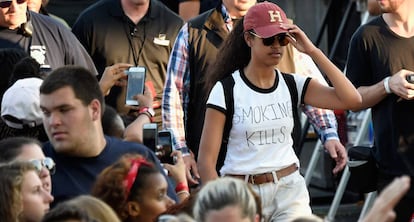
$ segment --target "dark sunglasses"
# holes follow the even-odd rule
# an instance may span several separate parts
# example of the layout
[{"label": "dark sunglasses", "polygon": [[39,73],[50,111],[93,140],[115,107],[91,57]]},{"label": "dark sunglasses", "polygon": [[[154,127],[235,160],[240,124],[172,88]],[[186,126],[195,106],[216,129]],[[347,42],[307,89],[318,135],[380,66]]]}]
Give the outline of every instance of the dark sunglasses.
[{"label": "dark sunglasses", "polygon": [[266,38],[263,38],[255,33],[251,31],[249,31],[249,33],[258,38],[261,38],[263,42],[263,45],[268,46],[270,46],[274,44],[275,40],[277,40],[280,46],[285,46],[289,44],[288,36],[289,38],[290,36],[286,33],[284,33],[278,34],[274,36]]},{"label": "dark sunglasses", "polygon": [[[11,6],[12,2],[13,1],[8,0],[10,1],[1,1],[0,4],[0,8],[7,8]],[[15,1],[19,4],[22,4],[26,2],[28,0],[17,0]]]},{"label": "dark sunglasses", "polygon": [[51,175],[55,173],[55,163],[52,158],[46,157],[46,158],[41,160],[39,159],[34,159],[29,161],[34,165],[37,172],[40,173],[43,167],[44,167],[48,170]]}]

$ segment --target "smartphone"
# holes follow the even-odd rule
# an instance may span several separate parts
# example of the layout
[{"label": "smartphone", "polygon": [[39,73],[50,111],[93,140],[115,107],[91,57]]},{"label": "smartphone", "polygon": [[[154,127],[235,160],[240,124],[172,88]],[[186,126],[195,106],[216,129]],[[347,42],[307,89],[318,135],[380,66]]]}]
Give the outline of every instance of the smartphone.
[{"label": "smartphone", "polygon": [[155,123],[148,123],[143,125],[143,144],[153,151],[156,152],[156,150],[158,143],[158,131],[157,124]]},{"label": "smartphone", "polygon": [[173,142],[172,135],[171,131],[168,130],[158,131],[158,148],[156,153],[162,164],[163,163],[174,164],[174,157],[171,157]]},{"label": "smartphone", "polygon": [[125,104],[128,105],[139,105],[138,101],[132,97],[138,94],[142,94],[144,93],[145,83],[146,72],[146,68],[142,66],[137,66],[139,67],[131,67],[126,71],[124,72],[128,75],[127,86],[127,90]]}]

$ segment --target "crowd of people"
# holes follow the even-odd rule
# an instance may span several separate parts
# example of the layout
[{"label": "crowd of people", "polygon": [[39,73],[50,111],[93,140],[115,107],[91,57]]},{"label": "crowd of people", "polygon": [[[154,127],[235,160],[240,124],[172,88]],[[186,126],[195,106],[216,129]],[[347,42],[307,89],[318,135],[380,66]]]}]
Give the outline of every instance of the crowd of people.
[{"label": "crowd of people", "polygon": [[[8,222],[103,221],[145,222],[160,221],[290,221],[323,221],[312,213],[309,191],[300,170],[301,111],[307,115],[326,151],[335,163],[331,173],[338,174],[345,168],[348,158],[346,149],[339,139],[336,119],[333,110],[358,110],[371,108],[375,139],[373,154],[378,167],[377,189],[380,194],[362,221],[411,221],[414,217],[414,146],[412,124],[414,84],[408,77],[414,74],[414,21],[414,0],[367,0],[369,11],[378,14],[356,30],[350,41],[346,73],[339,70],[278,5],[278,0],[265,1],[247,0],[102,0],[96,1],[0,0],[0,68],[4,79],[0,82],[1,104],[0,135],[0,219]],[[143,129],[154,122],[158,129],[171,132],[173,149],[169,154],[174,163],[161,162],[158,152],[144,145],[147,139]],[[133,67],[145,67],[145,92],[134,96],[138,105],[126,105],[128,71]],[[64,12],[65,4],[73,4],[77,10]]]}]

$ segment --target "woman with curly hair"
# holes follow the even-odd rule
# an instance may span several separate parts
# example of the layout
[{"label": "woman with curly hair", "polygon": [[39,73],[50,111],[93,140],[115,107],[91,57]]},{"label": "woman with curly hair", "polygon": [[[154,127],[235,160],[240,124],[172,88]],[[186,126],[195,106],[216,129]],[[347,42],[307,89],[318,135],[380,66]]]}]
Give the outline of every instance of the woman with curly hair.
[{"label": "woman with curly hair", "polygon": [[[162,213],[175,204],[175,201],[168,197],[167,192],[167,182],[165,178],[153,164],[140,155],[136,154],[127,154],[114,164],[104,169],[97,179],[92,191],[92,195],[101,199],[113,208],[123,222],[132,222],[136,221],[145,222],[152,222]],[[182,169],[181,181],[179,180],[177,184],[182,184],[187,182],[185,178],[185,171]],[[181,155],[179,162],[184,166]],[[169,168],[166,163],[164,167]],[[170,172],[175,171],[170,168]],[[180,197],[179,191],[178,196]]]},{"label": "woman with curly hair", "polygon": [[25,222],[29,221],[34,222],[39,222],[47,211],[49,210],[49,204],[53,201],[53,197],[42,187],[42,183],[33,164],[29,162],[16,162],[7,164],[0,165],[0,217],[2,221],[13,222]]}]

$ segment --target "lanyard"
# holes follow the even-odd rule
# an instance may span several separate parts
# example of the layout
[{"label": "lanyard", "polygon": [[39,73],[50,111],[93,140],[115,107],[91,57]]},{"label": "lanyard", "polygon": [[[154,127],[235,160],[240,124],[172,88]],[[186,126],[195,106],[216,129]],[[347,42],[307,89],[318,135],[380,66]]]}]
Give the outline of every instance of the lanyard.
[{"label": "lanyard", "polygon": [[[128,17],[125,14],[124,19],[125,17],[125,21],[123,24],[126,36],[128,40],[129,45],[132,52],[134,62],[135,66],[138,66],[139,62],[145,42],[146,38],[146,22],[144,17],[142,20],[143,26],[143,32],[141,44],[138,50],[135,49],[134,38],[138,38],[140,37],[139,33],[136,32],[140,31],[137,28],[138,25],[134,24],[133,30],[131,30],[131,23]],[[137,23],[139,24],[141,21]]]}]

